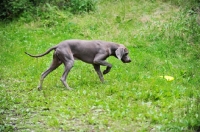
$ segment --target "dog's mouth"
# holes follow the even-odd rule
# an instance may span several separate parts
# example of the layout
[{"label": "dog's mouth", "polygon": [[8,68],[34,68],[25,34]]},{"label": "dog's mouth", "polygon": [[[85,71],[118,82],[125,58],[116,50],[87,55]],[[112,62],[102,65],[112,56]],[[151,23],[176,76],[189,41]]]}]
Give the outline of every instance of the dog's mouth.
[{"label": "dog's mouth", "polygon": [[130,60],[122,60],[123,63],[130,63],[132,61]]}]

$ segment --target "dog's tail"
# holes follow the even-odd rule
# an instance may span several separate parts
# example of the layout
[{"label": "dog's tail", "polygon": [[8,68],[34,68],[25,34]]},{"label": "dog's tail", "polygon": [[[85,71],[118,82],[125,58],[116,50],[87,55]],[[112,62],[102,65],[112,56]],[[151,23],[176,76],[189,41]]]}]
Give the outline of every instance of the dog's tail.
[{"label": "dog's tail", "polygon": [[40,57],[41,57],[49,53],[53,50],[54,50],[58,47],[56,46],[49,48],[46,52],[39,55],[33,55],[26,52],[24,53],[32,57],[37,57],[35,58]]}]

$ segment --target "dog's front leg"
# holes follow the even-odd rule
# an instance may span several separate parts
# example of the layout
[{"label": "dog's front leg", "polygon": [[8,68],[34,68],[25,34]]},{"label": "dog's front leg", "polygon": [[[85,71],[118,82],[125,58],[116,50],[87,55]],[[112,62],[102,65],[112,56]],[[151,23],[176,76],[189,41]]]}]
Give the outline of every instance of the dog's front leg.
[{"label": "dog's front leg", "polygon": [[95,59],[94,64],[105,66],[107,66],[106,70],[103,71],[103,74],[106,74],[111,70],[112,66],[111,64],[105,61],[100,60],[96,60]]},{"label": "dog's front leg", "polygon": [[108,54],[104,54],[100,53],[101,54],[97,54],[94,59],[93,63],[97,65],[107,66],[106,70],[103,71],[103,74],[105,74],[109,73],[110,69],[111,71],[112,65],[111,64],[105,61],[105,60],[109,55]]},{"label": "dog's front leg", "polygon": [[100,65],[94,64],[93,65],[93,66],[98,75],[101,82],[105,82],[104,81],[103,75],[100,69]]},{"label": "dog's front leg", "polygon": [[103,71],[103,74],[107,74],[111,69],[111,67],[107,66],[106,70]]}]

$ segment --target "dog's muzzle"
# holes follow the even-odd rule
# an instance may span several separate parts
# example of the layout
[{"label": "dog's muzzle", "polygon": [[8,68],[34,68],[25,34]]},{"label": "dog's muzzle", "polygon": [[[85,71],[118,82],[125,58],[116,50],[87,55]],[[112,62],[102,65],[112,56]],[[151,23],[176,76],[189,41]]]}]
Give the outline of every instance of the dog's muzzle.
[{"label": "dog's muzzle", "polygon": [[126,59],[125,59],[120,60],[124,63],[130,63],[132,61],[128,58]]}]

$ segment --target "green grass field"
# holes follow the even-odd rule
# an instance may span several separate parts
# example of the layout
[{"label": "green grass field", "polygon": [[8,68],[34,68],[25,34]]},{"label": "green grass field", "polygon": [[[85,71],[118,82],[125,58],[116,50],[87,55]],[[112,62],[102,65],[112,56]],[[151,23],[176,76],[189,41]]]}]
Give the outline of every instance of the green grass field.
[{"label": "green grass field", "polygon": [[[96,11],[79,15],[73,15],[69,13],[55,9],[50,10],[48,19],[37,19],[34,21],[26,21],[27,17],[21,17],[17,20],[8,23],[0,22],[0,45],[1,49],[0,56],[0,131],[21,131],[25,132],[32,131],[103,131],[125,131],[129,132],[134,131],[151,131],[155,132],[162,131],[174,132],[183,131],[194,131],[199,129],[200,125],[200,59],[200,27],[197,20],[197,14],[192,12],[189,8],[185,8],[172,3],[153,0],[149,1],[141,0],[133,0],[117,1],[110,0],[105,2],[98,2]],[[116,42],[124,44],[130,50],[131,63],[125,64],[111,56],[107,61],[114,65],[109,74],[104,76],[106,82],[102,84],[92,66],[77,60],[74,66],[70,72],[67,80],[69,84],[75,90],[67,91],[59,80],[65,67],[61,66],[47,77],[44,82],[42,91],[38,91],[37,87],[41,73],[47,69],[51,62],[52,58],[52,53],[42,58],[35,59],[24,54],[25,51],[34,54],[42,53],[52,46],[66,39],[86,39],[90,40],[97,39]],[[174,80],[169,81],[159,76],[174,76]],[[103,71],[106,67],[101,67]]]}]

